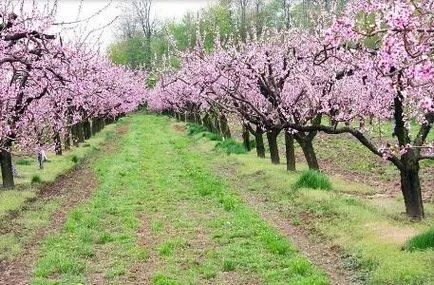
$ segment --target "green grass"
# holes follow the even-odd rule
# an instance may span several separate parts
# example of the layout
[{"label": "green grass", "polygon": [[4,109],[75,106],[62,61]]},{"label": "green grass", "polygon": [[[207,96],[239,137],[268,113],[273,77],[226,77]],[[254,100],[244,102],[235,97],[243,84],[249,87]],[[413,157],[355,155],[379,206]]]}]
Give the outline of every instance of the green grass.
[{"label": "green grass", "polygon": [[14,191],[10,190],[8,191],[0,191],[0,218],[7,214],[10,211],[19,209],[27,200],[35,197],[36,195],[34,191]]},{"label": "green grass", "polygon": [[79,159],[77,155],[72,155],[71,160],[73,163],[78,163],[80,159]]},{"label": "green grass", "polygon": [[[87,143],[90,147],[82,147],[74,148],[70,151],[65,151],[63,156],[57,156],[52,152],[47,152],[50,162],[44,164],[44,169],[40,170],[34,161],[29,158],[22,158],[15,160],[20,177],[16,178],[15,177],[16,189],[12,190],[0,191],[0,217],[8,212],[12,210],[17,210],[22,206],[29,196],[28,193],[32,192],[31,198],[35,197],[38,188],[31,184],[42,182],[52,182],[59,176],[73,168],[76,163],[96,150],[98,150],[103,143],[107,138],[107,134],[113,133],[116,126],[117,125],[113,124],[108,126],[98,134],[87,141]],[[12,196],[13,201],[10,204],[9,200],[2,198]],[[5,213],[2,209],[8,209]]]},{"label": "green grass", "polygon": [[306,188],[317,189],[326,190],[330,190],[332,189],[332,185],[330,179],[324,174],[318,171],[312,170],[307,170],[302,173],[294,185],[293,184],[294,189]]},{"label": "green grass", "polygon": [[203,136],[211,140],[212,141],[222,141],[223,139],[221,135],[217,134],[210,132],[205,132],[204,131]]},{"label": "green grass", "polygon": [[107,283],[120,284],[133,280],[139,284],[137,268],[150,268],[151,284],[221,284],[225,282],[226,272],[230,271],[239,283],[260,282],[264,284],[328,284],[327,276],[301,256],[288,241],[265,222],[238,197],[235,192],[209,170],[210,157],[216,153],[204,153],[194,150],[196,146],[194,139],[175,133],[170,127],[170,122],[164,117],[137,115],[132,118],[131,131],[121,140],[122,147],[112,156],[99,159],[93,166],[99,175],[101,184],[91,201],[71,211],[62,231],[49,237],[44,243],[34,273],[33,284],[49,284],[53,282],[61,284],[73,284],[84,283],[96,274],[104,277]]},{"label": "green grass", "polygon": [[204,126],[196,124],[188,123],[187,126],[187,132],[188,134],[194,136],[192,135],[200,134],[206,132],[207,132],[207,130]]},{"label": "green grass", "polygon": [[247,153],[247,150],[242,143],[240,143],[232,139],[228,139],[224,141],[222,141],[217,143],[215,147],[218,150],[220,150],[228,154],[243,154]]},{"label": "green grass", "polygon": [[[434,284],[434,272],[432,268],[434,257],[432,250],[416,251],[411,252],[402,250],[407,240],[419,233],[428,231],[434,224],[434,205],[427,203],[425,207],[427,219],[420,223],[411,222],[403,215],[404,205],[402,199],[386,198],[364,199],[359,196],[372,192],[371,187],[343,180],[342,178],[329,177],[335,191],[321,191],[310,189],[295,190],[292,186],[300,179],[300,173],[288,173],[284,166],[276,167],[267,160],[259,159],[253,153],[248,155],[216,156],[210,159],[210,164],[214,170],[220,173],[240,194],[247,193],[253,193],[266,202],[266,209],[278,209],[282,216],[312,233],[312,243],[318,243],[327,240],[340,249],[348,256],[345,260],[345,265],[358,271],[356,277],[360,282],[368,284]],[[307,169],[306,165],[299,164],[298,169],[303,170]],[[212,150],[212,146],[208,145],[208,151]],[[204,151],[205,147],[196,147]]]},{"label": "green grass", "polygon": [[28,166],[33,164],[32,160],[28,159],[17,159],[15,162],[16,165],[24,165]]},{"label": "green grass", "polygon": [[[39,229],[47,225],[53,212],[58,209],[64,199],[63,195],[47,198],[40,198],[37,194],[39,189],[48,182],[53,182],[58,176],[63,174],[73,168],[75,164],[71,161],[71,157],[76,156],[82,159],[85,157],[90,157],[97,153],[96,151],[106,140],[106,133],[114,133],[116,126],[114,124],[106,127],[103,131],[87,141],[92,146],[87,148],[74,148],[70,151],[64,152],[64,156],[55,156],[52,152],[47,153],[50,159],[50,163],[45,163],[43,170],[39,170],[36,164],[17,164],[18,171],[24,177],[16,178],[17,187],[13,190],[0,191],[0,226],[4,232],[0,233],[0,260],[7,260],[12,259],[17,255],[21,253],[26,244],[32,240]],[[6,217],[9,214],[17,215],[12,222]]]},{"label": "green grass", "polygon": [[423,250],[431,249],[432,251],[434,248],[434,228],[432,228],[416,236],[411,239],[406,243],[405,248],[410,251]]},{"label": "green grass", "polygon": [[36,174],[32,176],[31,181],[32,184],[41,183],[42,181],[41,177],[37,174]]}]

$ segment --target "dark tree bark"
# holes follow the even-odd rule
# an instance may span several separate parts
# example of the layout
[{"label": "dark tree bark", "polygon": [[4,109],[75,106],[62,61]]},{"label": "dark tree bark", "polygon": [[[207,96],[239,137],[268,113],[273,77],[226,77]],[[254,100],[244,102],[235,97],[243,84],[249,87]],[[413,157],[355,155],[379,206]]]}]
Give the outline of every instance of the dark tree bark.
[{"label": "dark tree bark", "polygon": [[81,143],[85,142],[84,132],[83,123],[81,122],[77,124],[77,134],[78,142]]},{"label": "dark tree bark", "polygon": [[295,149],[294,148],[294,138],[293,134],[292,134],[287,131],[285,131],[285,138],[286,154],[287,170],[290,171],[295,171],[296,169]]},{"label": "dark tree bark", "polygon": [[213,128],[211,120],[209,113],[206,113],[204,117],[203,118],[203,124],[208,131],[212,131]]},{"label": "dark tree bark", "polygon": [[280,159],[277,141],[277,137],[280,131],[274,130],[267,132],[267,136],[269,147],[271,160],[273,164],[280,164]]},{"label": "dark tree bark", "polygon": [[15,186],[14,183],[13,171],[12,162],[12,157],[11,153],[6,149],[9,149],[12,145],[12,143],[7,139],[8,140],[4,142],[4,149],[2,149],[0,158],[1,160],[1,170],[2,174],[3,186],[5,188],[12,188]]},{"label": "dark tree bark", "polygon": [[55,153],[57,156],[61,156],[62,154],[62,144],[60,134],[57,132],[56,132],[53,139],[54,139],[55,147]]},{"label": "dark tree bark", "polygon": [[79,137],[79,132],[77,124],[76,124],[71,127],[72,142],[73,146],[78,147],[79,145],[79,140],[78,135]]},{"label": "dark tree bark", "polygon": [[308,165],[309,169],[315,170],[319,170],[319,166],[316,154],[313,145],[313,137],[310,135],[304,135],[300,133],[295,134],[295,138],[301,147]]},{"label": "dark tree bark", "polygon": [[257,127],[254,134],[255,136],[256,147],[257,155],[260,158],[265,158],[265,149],[262,130],[258,127]]},{"label": "dark tree bark", "polygon": [[90,122],[89,120],[85,120],[83,123],[84,139],[86,140],[90,139],[92,135],[92,131]]},{"label": "dark tree bark", "polygon": [[417,150],[410,150],[402,156],[401,161],[403,162],[403,166],[400,170],[401,182],[401,188],[404,198],[406,210],[407,215],[412,218],[420,219],[424,218],[424,210],[422,196],[419,173],[420,167],[418,159],[418,155]]},{"label": "dark tree bark", "polygon": [[66,150],[70,150],[71,146],[71,128],[69,127],[67,127],[66,133],[64,137],[64,149]]},{"label": "dark tree bark", "polygon": [[91,128],[91,132],[95,135],[98,131],[98,125],[97,118],[93,118],[95,119],[92,119]]},{"label": "dark tree bark", "polygon": [[187,121],[191,123],[195,123],[195,116],[193,112],[189,111],[187,113]]},{"label": "dark tree bark", "polygon": [[197,111],[194,115],[195,121],[196,124],[201,125],[202,125],[202,121],[199,113]]},{"label": "dark tree bark", "polygon": [[231,133],[228,122],[227,117],[223,114],[221,114],[220,117],[220,123],[221,133],[223,138],[227,139],[231,138]]},{"label": "dark tree bark", "polygon": [[213,120],[213,133],[220,134],[218,135],[222,136],[219,120],[218,116],[215,114],[214,113]]},{"label": "dark tree bark", "polygon": [[92,133],[95,134],[101,131],[104,127],[104,119],[99,117],[92,120]]},{"label": "dark tree bark", "polygon": [[249,151],[251,150],[250,139],[250,134],[249,130],[247,126],[243,124],[242,129],[243,144],[247,151]]}]

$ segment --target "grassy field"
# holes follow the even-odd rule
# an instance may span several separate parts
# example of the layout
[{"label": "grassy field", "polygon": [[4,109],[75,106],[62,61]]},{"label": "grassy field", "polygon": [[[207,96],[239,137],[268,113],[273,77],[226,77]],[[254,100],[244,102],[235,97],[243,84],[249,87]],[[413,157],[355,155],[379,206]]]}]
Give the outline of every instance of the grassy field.
[{"label": "grassy field", "polygon": [[[39,189],[47,183],[53,182],[56,178],[72,169],[75,165],[92,152],[99,149],[104,141],[110,136],[112,136],[115,125],[109,125],[98,134],[87,141],[79,147],[73,148],[69,151],[64,152],[63,156],[57,156],[52,152],[46,152],[50,162],[44,163],[44,169],[40,170],[35,157],[13,157],[20,177],[15,179],[16,187],[14,190],[0,191],[0,218],[10,211],[17,210],[21,207],[30,199],[35,198]],[[32,179],[41,181],[37,183],[32,183]]]},{"label": "grassy field", "polygon": [[131,130],[122,142],[122,147],[115,155],[98,160],[94,166],[100,177],[101,185],[89,203],[73,210],[70,214],[63,230],[59,233],[49,237],[45,242],[34,275],[33,284],[73,284],[87,282],[118,284],[132,283],[151,284],[206,284],[211,281],[217,284],[328,284],[327,278],[321,270],[313,267],[305,258],[299,256],[295,248],[242,202],[232,189],[228,187],[207,168],[208,157],[190,149],[195,146],[190,139],[174,131],[166,118],[149,116],[134,116]]},{"label": "grassy field", "polygon": [[[407,241],[417,234],[434,228],[434,204],[425,203],[427,219],[420,223],[409,221],[404,213],[404,203],[400,195],[374,196],[382,190],[338,176],[332,176],[333,191],[326,191],[307,189],[298,189],[294,186],[302,171],[308,169],[304,163],[298,163],[298,173],[287,173],[284,165],[274,166],[266,159],[258,159],[253,152],[247,155],[212,156],[212,168],[223,176],[229,178],[233,186],[241,196],[247,197],[253,195],[266,202],[264,207],[278,210],[291,224],[310,230],[313,242],[331,241],[333,246],[341,251],[349,268],[354,268],[359,272],[357,278],[361,283],[378,284],[434,284],[434,250],[410,252],[402,250]],[[352,149],[357,147],[356,143],[334,138],[326,138],[338,142],[327,155],[336,154],[340,149],[343,153],[339,161],[346,160],[346,148]],[[354,166],[358,172],[367,164],[367,153],[357,156],[358,150],[351,159],[361,158],[360,166]],[[202,151],[212,151],[215,147],[213,142],[204,143]],[[322,137],[317,143],[319,152],[331,145],[321,144]],[[343,167],[353,165],[349,162],[341,165]],[[389,168],[388,164],[383,166],[385,168]]]},{"label": "grassy field", "polygon": [[[401,193],[399,183],[399,173],[394,165],[373,154],[352,136],[347,134],[335,135],[330,135],[319,133],[314,140],[314,147],[317,155],[321,170],[330,175],[343,177],[349,180],[364,183],[370,185],[372,191],[368,191],[368,195],[380,194],[395,197],[400,197]],[[426,160],[421,162],[421,182],[424,200],[434,203],[434,160]],[[377,123],[371,126],[368,125],[372,139],[376,142],[378,146],[384,145],[388,142],[394,145],[397,141],[392,136],[392,123],[382,123],[380,128]],[[230,121],[230,126],[233,134],[236,139],[241,141],[241,124],[233,118]],[[297,162],[304,166],[305,160],[302,151],[298,144],[295,143]],[[280,156],[284,159],[285,150],[284,137],[282,132],[278,138]],[[434,141],[434,131],[431,131],[427,139],[428,142]],[[417,132],[417,128],[415,124],[411,129],[413,138]],[[265,146],[267,147],[266,135],[264,135]]]},{"label": "grassy field", "polygon": [[[323,243],[329,252],[337,252],[343,269],[348,271],[353,284],[434,284],[434,253],[432,249],[409,251],[403,249],[409,239],[434,227],[434,204],[426,204],[427,219],[420,223],[411,222],[402,214],[404,202],[398,197],[385,196],[372,197],[379,189],[336,176],[330,176],[331,190],[317,190],[294,187],[307,166],[300,163],[298,172],[288,173],[284,165],[274,166],[266,159],[256,158],[254,152],[234,155],[227,152],[239,152],[236,142],[220,144],[210,135],[188,135],[184,124],[174,122],[164,117],[146,115],[139,113],[125,119],[96,138],[96,144],[76,151],[90,151],[108,140],[116,143],[106,155],[101,154],[85,164],[90,169],[85,176],[75,171],[68,176],[71,181],[96,180],[88,186],[95,188],[82,200],[61,212],[58,206],[65,204],[65,196],[56,196],[45,199],[37,198],[28,208],[19,203],[14,208],[19,216],[14,219],[14,227],[21,228],[2,235],[0,260],[12,261],[26,247],[40,226],[50,227],[50,217],[64,216],[42,239],[35,247],[35,253],[30,262],[28,282],[34,284],[150,284],[158,285],[187,284],[332,284],[328,271],[315,265],[304,256],[306,247],[300,251],[296,242],[292,242],[284,227],[295,228],[295,232],[307,233],[305,245],[313,250]],[[19,196],[23,200],[30,198],[22,191]],[[71,159],[67,154],[63,163],[67,165]],[[81,185],[72,183],[72,191]],[[4,219],[1,227],[8,225]]]}]

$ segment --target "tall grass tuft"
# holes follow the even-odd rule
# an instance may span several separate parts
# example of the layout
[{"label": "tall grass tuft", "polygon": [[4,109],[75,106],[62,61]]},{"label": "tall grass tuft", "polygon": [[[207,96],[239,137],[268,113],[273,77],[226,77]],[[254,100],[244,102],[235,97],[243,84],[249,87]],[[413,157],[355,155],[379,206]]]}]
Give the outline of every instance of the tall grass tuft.
[{"label": "tall grass tuft", "polygon": [[430,249],[434,249],[434,227],[427,231],[415,236],[412,239],[408,240],[404,247],[406,250],[410,251],[423,250]]},{"label": "tall grass tuft", "polygon": [[31,179],[31,184],[41,183],[42,181],[41,177],[38,175],[33,175]]},{"label": "tall grass tuft", "polygon": [[71,158],[71,161],[74,163],[78,163],[80,159],[79,159],[77,155],[73,155]]},{"label": "tall grass tuft", "polygon": [[248,152],[242,143],[239,143],[232,139],[228,139],[224,141],[222,141],[217,143],[215,148],[221,150],[225,151],[228,154],[245,154]]},{"label": "tall grass tuft", "polygon": [[204,131],[203,136],[211,140],[212,141],[222,141],[223,139],[221,135],[217,134],[210,132],[205,132]]},{"label": "tall grass tuft", "polygon": [[14,162],[18,165],[32,165],[32,161],[28,159],[19,159]]},{"label": "tall grass tuft", "polygon": [[294,185],[293,184],[294,189],[307,188],[314,189],[331,190],[332,188],[332,184],[329,178],[324,174],[318,171],[314,170],[307,170],[309,171],[304,171]]},{"label": "tall grass tuft", "polygon": [[187,124],[187,131],[189,135],[194,135],[206,132],[208,130],[205,127],[197,124],[188,123],[190,124]]}]

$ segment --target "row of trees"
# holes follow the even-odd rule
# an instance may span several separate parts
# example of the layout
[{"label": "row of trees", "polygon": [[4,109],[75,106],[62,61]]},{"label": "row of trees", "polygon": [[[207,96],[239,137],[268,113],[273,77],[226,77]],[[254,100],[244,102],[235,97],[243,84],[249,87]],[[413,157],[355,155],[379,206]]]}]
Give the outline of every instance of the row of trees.
[{"label": "row of trees", "polygon": [[[433,20],[434,1],[371,0],[367,1],[355,1],[347,6],[344,12],[337,17],[327,20],[327,11],[318,11],[314,18],[320,21],[311,25],[309,29],[267,30],[259,37],[253,36],[243,42],[230,39],[223,44],[220,37],[214,39],[215,50],[210,53],[204,52],[205,39],[198,34],[197,46],[193,50],[182,54],[181,70],[167,70],[147,99],[148,107],[156,111],[169,111],[178,117],[201,122],[215,130],[220,130],[225,137],[226,117],[230,114],[238,116],[243,123],[245,131],[244,136],[247,147],[248,131],[255,135],[258,156],[265,157],[263,134],[267,135],[272,163],[280,163],[276,137],[280,132],[285,131],[286,152],[288,170],[295,170],[294,141],[300,144],[310,168],[319,169],[312,142],[319,131],[329,134],[349,133],[374,154],[394,164],[401,173],[401,187],[408,216],[423,219],[424,213],[419,174],[421,160],[434,159],[434,142],[426,141],[434,122],[434,24]],[[371,138],[367,121],[393,121],[396,141],[381,145]],[[411,132],[410,127],[417,127],[417,132]]]},{"label": "row of trees", "polygon": [[[310,0],[297,1],[293,0],[220,0],[195,13],[187,13],[180,22],[169,21],[161,22],[153,13],[153,0],[134,0],[126,4],[124,15],[119,24],[119,41],[110,46],[110,53],[112,60],[116,63],[134,67],[143,66],[148,70],[153,70],[156,66],[158,69],[162,57],[170,55],[173,48],[170,43],[171,38],[176,42],[176,50],[186,50],[192,48],[196,45],[196,31],[199,30],[204,36],[204,48],[209,51],[214,49],[214,39],[218,36],[224,45],[230,39],[244,41],[251,36],[260,36],[265,29],[270,28],[281,30],[286,30],[292,27],[302,27],[311,25],[308,15],[311,11],[321,8],[331,9],[333,5],[328,1],[323,2]],[[172,65],[178,66],[178,58],[173,58]],[[347,1],[339,0],[339,6]]]},{"label": "row of trees", "polygon": [[1,170],[4,187],[14,187],[14,181],[12,167],[12,152],[36,152],[38,148],[53,147],[58,155],[62,155],[62,149],[66,149],[90,136],[92,132],[90,121],[93,121],[93,131],[98,131],[103,125],[103,119],[113,118],[135,109],[143,100],[146,89],[144,73],[113,65],[108,59],[89,49],[83,43],[77,42],[63,43],[60,37],[49,33],[54,24],[56,1],[52,7],[44,6],[39,8],[35,2],[32,9],[24,9],[24,2],[19,9],[12,1],[3,1],[0,5],[0,66],[1,70],[0,83],[0,124]]}]

